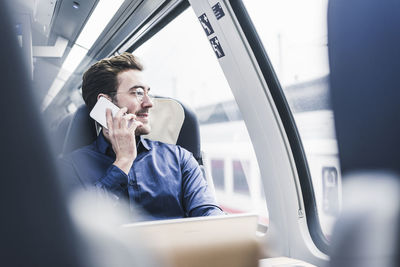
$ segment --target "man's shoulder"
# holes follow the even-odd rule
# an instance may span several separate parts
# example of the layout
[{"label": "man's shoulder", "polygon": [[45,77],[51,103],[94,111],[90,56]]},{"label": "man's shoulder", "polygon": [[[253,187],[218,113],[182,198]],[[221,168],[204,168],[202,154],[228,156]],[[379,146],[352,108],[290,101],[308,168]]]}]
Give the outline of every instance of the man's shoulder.
[{"label": "man's shoulder", "polygon": [[179,145],[166,143],[161,141],[155,141],[148,139],[145,138],[144,140],[145,140],[150,149],[163,150],[164,152],[168,152],[172,153],[176,155],[184,156],[188,156],[192,155],[192,153]]},{"label": "man's shoulder", "polygon": [[166,143],[161,141],[156,141],[145,138],[144,139],[144,140],[149,148],[152,149],[165,149],[173,151],[177,151],[178,150],[182,148],[179,145]]}]

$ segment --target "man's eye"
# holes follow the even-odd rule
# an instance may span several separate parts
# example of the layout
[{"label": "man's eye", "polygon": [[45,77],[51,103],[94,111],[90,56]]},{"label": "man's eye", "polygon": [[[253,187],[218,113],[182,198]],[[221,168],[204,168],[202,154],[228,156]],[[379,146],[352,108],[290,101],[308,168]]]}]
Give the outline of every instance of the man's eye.
[{"label": "man's eye", "polygon": [[134,93],[139,96],[144,96],[144,91],[142,90],[138,90]]}]

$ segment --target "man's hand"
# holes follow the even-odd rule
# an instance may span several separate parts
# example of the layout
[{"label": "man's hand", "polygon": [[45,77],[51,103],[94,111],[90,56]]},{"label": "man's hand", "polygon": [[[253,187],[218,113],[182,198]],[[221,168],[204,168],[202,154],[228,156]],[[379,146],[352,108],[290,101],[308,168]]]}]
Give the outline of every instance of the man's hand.
[{"label": "man's hand", "polygon": [[108,136],[115,154],[116,154],[116,159],[113,164],[128,174],[131,167],[137,155],[135,133],[136,128],[142,125],[142,123],[135,120],[136,116],[133,114],[124,114],[127,112],[127,108],[125,107],[118,111],[114,118],[112,117],[112,113],[110,109],[106,109],[106,115],[108,130]]}]

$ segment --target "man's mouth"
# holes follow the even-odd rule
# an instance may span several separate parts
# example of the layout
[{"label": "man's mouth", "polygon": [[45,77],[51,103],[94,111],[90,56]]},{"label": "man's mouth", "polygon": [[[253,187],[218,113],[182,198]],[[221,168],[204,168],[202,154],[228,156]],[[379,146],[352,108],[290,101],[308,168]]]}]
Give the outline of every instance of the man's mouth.
[{"label": "man's mouth", "polygon": [[138,118],[147,118],[148,117],[148,113],[139,113],[135,116]]},{"label": "man's mouth", "polygon": [[136,118],[137,120],[141,120],[143,122],[147,122],[149,115],[149,113],[147,112],[141,112],[136,114]]}]

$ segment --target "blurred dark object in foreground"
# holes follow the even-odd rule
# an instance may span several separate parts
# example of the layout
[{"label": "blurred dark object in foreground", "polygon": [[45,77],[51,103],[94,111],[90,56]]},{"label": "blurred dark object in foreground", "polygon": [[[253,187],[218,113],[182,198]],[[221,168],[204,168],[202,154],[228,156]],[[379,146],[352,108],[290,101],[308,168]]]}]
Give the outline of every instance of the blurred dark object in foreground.
[{"label": "blurred dark object in foreground", "polygon": [[343,212],[336,225],[332,235],[331,254],[331,266],[361,266],[365,267],[374,266],[386,267],[391,266],[400,266],[399,256],[400,202],[399,198],[400,184],[400,158],[399,154],[400,144],[400,94],[398,77],[400,72],[400,2],[388,0],[333,0],[329,2],[328,21],[329,56],[331,72],[330,80],[341,167],[344,181],[343,200]]}]

